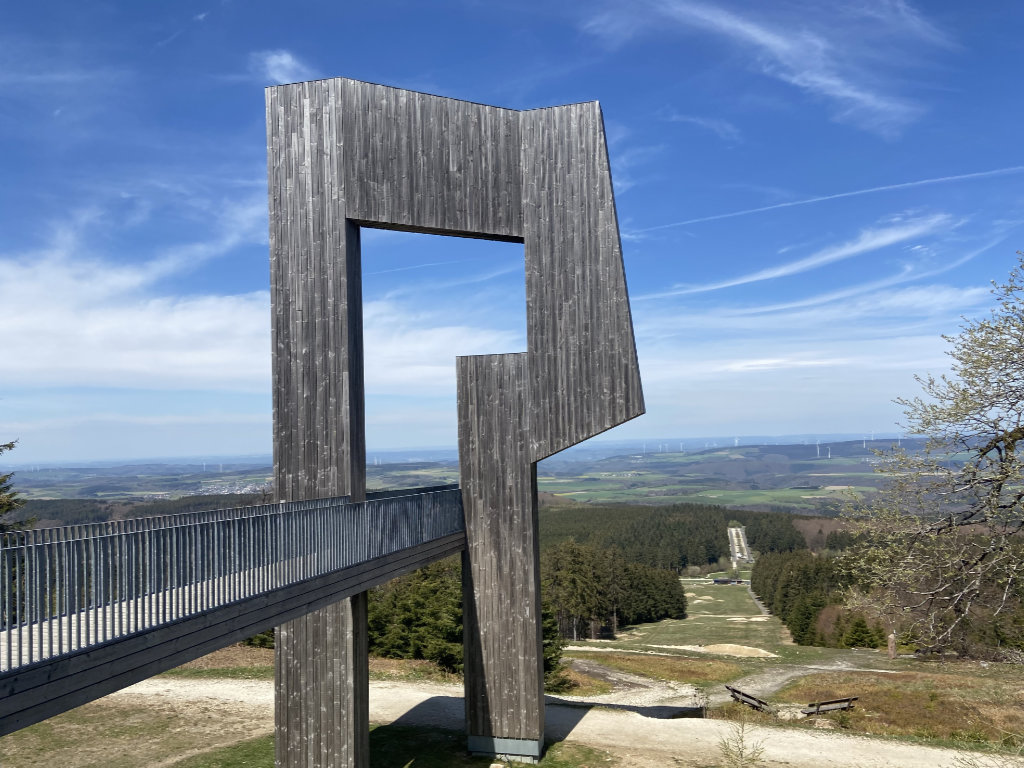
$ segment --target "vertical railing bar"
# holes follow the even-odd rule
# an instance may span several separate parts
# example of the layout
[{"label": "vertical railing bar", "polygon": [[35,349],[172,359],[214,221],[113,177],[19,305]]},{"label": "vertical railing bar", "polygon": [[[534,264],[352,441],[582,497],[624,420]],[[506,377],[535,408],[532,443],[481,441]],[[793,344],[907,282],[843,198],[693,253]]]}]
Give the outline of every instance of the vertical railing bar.
[{"label": "vertical railing bar", "polygon": [[158,600],[160,613],[157,624],[161,625],[169,620],[169,594],[168,573],[170,564],[169,559],[170,558],[168,529],[162,528],[158,534],[157,564],[158,568]]},{"label": "vertical railing bar", "polygon": [[168,620],[168,596],[167,573],[169,553],[168,540],[169,529],[157,519],[153,525],[153,555],[154,569],[155,618],[153,626],[157,628]]},{"label": "vertical railing bar", "polygon": [[22,605],[22,594],[23,590],[22,586],[24,566],[24,556],[20,547],[16,552],[14,567],[15,587],[15,599],[14,603],[17,619],[16,625],[17,631],[16,637],[18,649],[17,656],[17,665],[20,666],[23,662],[22,635],[21,625],[24,620],[24,611]]},{"label": "vertical railing bar", "polygon": [[61,589],[62,605],[60,613],[61,617],[59,648],[60,652],[70,651],[72,644],[70,614],[70,563],[69,542],[63,536],[60,543],[61,563],[61,577],[62,585]]},{"label": "vertical railing bar", "polygon": [[33,534],[31,547],[33,563],[33,590],[34,614],[33,631],[35,635],[36,648],[38,660],[44,660],[44,640],[43,609],[45,597],[44,579],[42,570],[43,560],[39,542],[40,536]]},{"label": "vertical railing bar", "polygon": [[80,558],[81,578],[79,584],[79,609],[77,613],[81,632],[78,648],[81,649],[89,646],[90,641],[91,617],[91,597],[90,592],[91,588],[89,566],[89,541],[82,537],[79,530],[77,539],[80,547]]},{"label": "vertical railing bar", "polygon": [[212,562],[214,574],[214,607],[219,607],[221,604],[223,581],[221,571],[222,563],[220,533],[221,533],[220,527],[214,523],[212,526],[213,534],[213,560]]},{"label": "vertical railing bar", "polygon": [[208,526],[203,525],[203,537],[204,541],[201,550],[202,555],[201,559],[203,586],[202,594],[203,596],[203,611],[208,610],[210,606],[212,584],[210,578],[210,561],[213,555],[212,550],[212,534],[208,531]]},{"label": "vertical railing bar", "polygon": [[124,526],[119,525],[116,544],[117,580],[118,606],[117,629],[119,636],[126,634],[127,630],[126,623],[126,612],[129,607],[127,592],[127,581],[128,553],[129,549],[128,542],[129,534]]},{"label": "vertical railing bar", "polygon": [[139,630],[139,608],[137,596],[139,585],[138,550],[137,534],[134,523],[130,527],[130,536],[127,542],[129,551],[127,557],[129,568],[127,583],[126,597],[129,601],[129,624],[128,631],[133,633]]},{"label": "vertical railing bar", "polygon": [[198,613],[199,580],[198,555],[199,545],[198,526],[189,528],[190,543],[189,548],[189,552],[191,572],[191,610],[193,614]]},{"label": "vertical railing bar", "polygon": [[0,589],[2,589],[2,610],[0,610],[0,617],[3,621],[3,628],[5,644],[5,650],[3,658],[0,662],[0,668],[6,671],[12,669],[12,643],[11,632],[12,618],[10,594],[10,551],[7,547],[8,540],[6,534],[0,534],[0,540],[5,546],[0,552]]},{"label": "vertical railing bar", "polygon": [[254,558],[253,542],[254,534],[253,528],[254,522],[254,518],[250,516],[244,519],[242,523],[244,531],[243,539],[244,545],[244,561],[243,565],[244,579],[244,591],[247,596],[253,596],[256,592],[255,580],[256,576]]},{"label": "vertical railing bar", "polygon": [[45,564],[46,606],[47,638],[47,650],[49,657],[54,655],[53,633],[54,625],[54,610],[55,584],[50,583],[54,580],[52,557],[52,544],[45,544]]},{"label": "vertical railing bar", "polygon": [[81,581],[80,576],[81,558],[81,539],[72,540],[72,606],[69,617],[74,629],[74,634],[69,650],[75,650],[81,647],[82,622],[80,612],[80,597]]},{"label": "vertical railing bar", "polygon": [[96,605],[94,617],[94,628],[95,641],[98,645],[104,641],[107,629],[108,619],[106,591],[106,559],[105,555],[106,539],[98,534],[92,537],[95,562],[94,568],[95,574],[95,584],[94,593]]},{"label": "vertical railing bar", "polygon": [[241,597],[241,592],[238,578],[239,574],[239,567],[238,558],[240,546],[238,519],[230,521],[227,525],[230,532],[229,560],[230,562],[229,568],[231,572],[230,580],[232,593],[229,602],[237,601]]},{"label": "vertical railing bar", "polygon": [[182,564],[181,560],[183,528],[179,526],[174,529],[174,554],[172,566],[173,573],[174,605],[173,613],[175,620],[182,618],[185,614],[184,611],[182,595]]},{"label": "vertical railing bar", "polygon": [[102,641],[106,642],[114,637],[115,612],[115,596],[116,592],[113,581],[114,558],[112,549],[117,539],[106,532],[100,539],[100,553],[103,577],[102,583],[103,597],[103,612],[104,616]]},{"label": "vertical railing bar", "polygon": [[145,525],[143,529],[143,542],[140,553],[144,563],[144,580],[143,589],[144,595],[143,628],[148,628],[152,625],[153,607],[152,551],[152,532],[149,526]]}]

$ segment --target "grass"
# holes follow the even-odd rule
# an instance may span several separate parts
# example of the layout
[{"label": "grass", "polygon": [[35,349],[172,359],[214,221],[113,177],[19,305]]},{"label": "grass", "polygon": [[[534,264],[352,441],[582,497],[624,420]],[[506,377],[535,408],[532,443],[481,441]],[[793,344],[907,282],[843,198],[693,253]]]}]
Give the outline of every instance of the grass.
[{"label": "grass", "polygon": [[[397,725],[373,726],[370,735],[370,768],[470,768],[474,766],[486,767],[494,762],[491,758],[470,756],[465,750],[465,735],[450,731]],[[272,736],[264,736],[188,758],[172,764],[169,768],[274,768],[274,742]],[[617,765],[607,753],[579,745],[562,743],[551,746],[539,764],[545,768],[592,768]]]},{"label": "grass", "polygon": [[[164,672],[163,676],[175,678],[195,679],[274,680],[274,650],[238,645],[233,645],[210,654],[180,667]],[[369,657],[369,677],[374,680],[411,681],[428,681],[446,683],[461,683],[461,676],[441,669],[434,663],[423,660],[389,659]]]},{"label": "grass", "polygon": [[252,724],[239,717],[229,715],[215,705],[198,704],[188,713],[122,702],[101,701],[91,703],[3,737],[0,741],[0,764],[6,768],[130,768],[161,763],[168,759],[193,752],[198,743],[212,749],[250,737],[254,732]]},{"label": "grass", "polygon": [[190,668],[181,667],[163,672],[160,676],[173,678],[190,679],[225,679],[248,680],[274,680],[274,666],[252,666],[252,667]]},{"label": "grass", "polygon": [[814,674],[800,679],[783,689],[773,698],[779,702],[805,703],[848,696],[859,696],[854,709],[830,717],[843,727],[861,733],[886,736],[912,737],[950,743],[1014,747],[1024,745],[1024,670],[1010,665],[992,665],[999,668],[997,674],[980,674],[984,669],[972,663],[937,665],[935,671],[929,671],[927,662],[917,662],[918,670],[885,674],[877,672],[834,672]]},{"label": "grass", "polygon": [[567,665],[560,675],[567,681],[568,685],[564,690],[555,691],[554,694],[563,693],[574,696],[599,696],[612,692],[614,686],[608,682],[580,672]]},{"label": "grass", "polygon": [[[743,665],[711,658],[694,658],[678,656],[662,656],[635,654],[574,652],[573,655],[591,660],[616,670],[657,679],[694,684],[699,686],[718,683],[726,683],[743,675],[746,671]],[[573,695],[583,695],[574,690]]]},{"label": "grass", "polygon": [[616,640],[610,642],[571,644],[627,650],[645,650],[683,655],[693,655],[693,651],[686,651],[672,646],[704,646],[720,644],[744,645],[777,653],[788,643],[788,635],[779,620],[774,617],[763,617],[744,586],[734,585],[713,585],[706,583],[684,582],[688,598],[688,618],[683,620],[669,619],[654,623],[636,625],[620,633]]}]

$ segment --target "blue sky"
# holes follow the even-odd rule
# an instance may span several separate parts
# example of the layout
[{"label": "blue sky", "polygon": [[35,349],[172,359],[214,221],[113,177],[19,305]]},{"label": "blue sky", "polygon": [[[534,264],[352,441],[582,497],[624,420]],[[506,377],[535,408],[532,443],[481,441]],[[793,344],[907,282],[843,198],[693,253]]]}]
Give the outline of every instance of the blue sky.
[{"label": "blue sky", "polygon": [[[900,414],[892,398],[916,393],[913,375],[946,370],[944,334],[990,307],[989,280],[1005,278],[1023,246],[1024,162],[1018,55],[1024,8],[1020,4],[859,0],[848,2],[372,2],[6,2],[0,12],[0,340],[0,440],[20,439],[11,462],[270,452],[269,315],[263,87],[282,82],[340,75],[522,110],[596,98],[603,104],[648,414],[608,434],[616,438],[894,431]],[[370,450],[455,444],[454,355],[525,349],[523,251],[516,245],[372,231],[363,238],[369,446]]]}]

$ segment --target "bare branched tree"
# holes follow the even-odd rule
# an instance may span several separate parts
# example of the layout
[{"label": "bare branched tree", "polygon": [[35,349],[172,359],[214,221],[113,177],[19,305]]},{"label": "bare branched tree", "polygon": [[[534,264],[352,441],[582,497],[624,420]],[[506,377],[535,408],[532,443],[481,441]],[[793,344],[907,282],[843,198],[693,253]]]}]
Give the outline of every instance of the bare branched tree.
[{"label": "bare branched tree", "polygon": [[853,515],[857,542],[844,561],[857,585],[850,598],[861,609],[872,607],[891,629],[909,633],[915,641],[937,651],[962,643],[967,629],[984,621],[998,633],[1000,615],[1020,608],[1024,591],[1024,459],[1024,253],[1005,284],[993,284],[997,306],[982,320],[965,320],[958,335],[946,337],[952,362],[950,375],[917,377],[923,394],[895,401],[904,408],[907,432],[928,437],[925,449],[919,452],[894,451],[884,456],[881,470],[890,476],[887,487]]}]

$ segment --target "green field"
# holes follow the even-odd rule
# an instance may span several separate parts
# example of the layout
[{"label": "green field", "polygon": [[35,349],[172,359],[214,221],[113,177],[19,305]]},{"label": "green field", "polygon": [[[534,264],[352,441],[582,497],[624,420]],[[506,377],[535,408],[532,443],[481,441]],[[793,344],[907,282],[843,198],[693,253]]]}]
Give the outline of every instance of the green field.
[{"label": "green field", "polygon": [[[672,452],[614,456],[586,461],[554,457],[538,465],[538,490],[556,500],[590,503],[707,503],[750,508],[780,507],[804,513],[834,513],[847,499],[872,493],[879,482],[874,470],[878,460],[862,441],[831,444],[833,458],[820,458],[818,445],[773,445],[715,448],[693,452]],[[98,467],[18,469],[14,485],[25,499],[145,500],[200,495],[270,492],[272,468],[264,464],[207,464],[159,464]],[[393,463],[367,466],[368,489],[406,488],[459,482],[458,463],[453,460]]]}]

